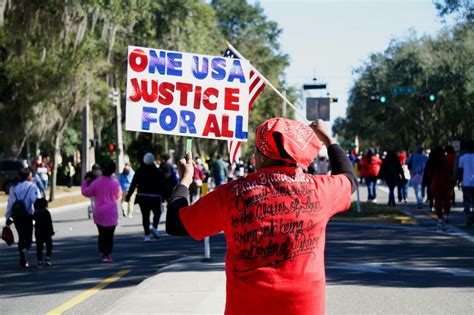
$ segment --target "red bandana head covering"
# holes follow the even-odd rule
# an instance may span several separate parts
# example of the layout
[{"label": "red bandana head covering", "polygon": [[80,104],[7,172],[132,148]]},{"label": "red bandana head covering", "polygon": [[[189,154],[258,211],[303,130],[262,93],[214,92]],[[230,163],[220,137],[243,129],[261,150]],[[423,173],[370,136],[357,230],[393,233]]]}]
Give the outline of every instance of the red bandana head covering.
[{"label": "red bandana head covering", "polygon": [[321,148],[321,143],[311,127],[297,121],[284,118],[273,118],[266,121],[257,127],[255,139],[257,148],[263,155],[270,159],[280,161],[284,161],[290,164],[296,164],[306,170],[308,166],[318,154]]}]

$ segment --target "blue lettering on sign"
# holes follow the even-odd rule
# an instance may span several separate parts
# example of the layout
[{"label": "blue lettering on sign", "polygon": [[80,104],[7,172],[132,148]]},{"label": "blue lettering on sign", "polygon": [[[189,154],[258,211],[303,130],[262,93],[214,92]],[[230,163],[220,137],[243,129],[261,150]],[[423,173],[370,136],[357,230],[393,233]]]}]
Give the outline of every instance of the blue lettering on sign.
[{"label": "blue lettering on sign", "polygon": [[165,66],[166,52],[164,51],[159,51],[159,57],[157,54],[155,50],[149,50],[149,57],[150,55],[149,62],[148,70],[151,74],[155,73],[155,69],[157,70],[159,74],[164,75],[165,73]]},{"label": "blue lettering on sign", "polygon": [[168,53],[167,56],[168,63],[167,68],[167,74],[169,75],[178,76],[182,76],[182,68],[181,70],[182,64],[182,54],[180,53]]},{"label": "blue lettering on sign", "polygon": [[157,113],[157,108],[151,107],[143,107],[142,118],[142,130],[150,130],[150,124],[152,123],[156,123],[157,121],[157,119],[151,115]]},{"label": "blue lettering on sign", "polygon": [[193,67],[192,72],[195,78],[201,80],[206,78],[208,74],[208,64],[209,62],[207,57],[202,57],[202,65],[203,66],[199,67],[200,62],[199,61],[199,56],[193,56]]},{"label": "blue lettering on sign", "polygon": [[236,118],[236,122],[235,137],[241,139],[247,139],[248,137],[248,132],[243,131],[243,116],[237,115]]},{"label": "blue lettering on sign", "polygon": [[195,122],[195,118],[196,118],[194,113],[190,111],[186,111],[184,110],[180,112],[181,121],[180,122],[180,132],[182,133],[186,133],[188,129],[190,134],[197,134],[196,128],[194,124]]},{"label": "blue lettering on sign", "polygon": [[213,69],[212,74],[212,78],[216,80],[221,80],[225,79],[226,73],[226,68],[225,70],[226,64],[226,60],[223,58],[217,57],[219,58],[213,58],[211,62],[211,68]]},{"label": "blue lettering on sign", "polygon": [[239,59],[234,59],[230,71],[228,79],[228,82],[231,82],[235,80],[236,79],[240,80],[241,83],[245,83],[246,82],[242,67]]},{"label": "blue lettering on sign", "polygon": [[[160,120],[160,124],[163,130],[167,131],[171,131],[172,130],[176,127],[178,118],[177,119],[177,115],[174,110],[173,110],[169,108],[165,108],[161,113],[159,118]],[[171,118],[169,122],[167,122],[167,117]]]}]

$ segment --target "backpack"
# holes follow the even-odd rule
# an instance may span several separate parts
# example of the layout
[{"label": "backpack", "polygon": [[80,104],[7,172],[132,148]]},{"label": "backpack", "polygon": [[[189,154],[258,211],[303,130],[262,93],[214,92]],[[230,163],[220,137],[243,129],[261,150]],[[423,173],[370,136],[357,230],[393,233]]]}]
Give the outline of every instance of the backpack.
[{"label": "backpack", "polygon": [[11,218],[15,221],[20,220],[25,217],[28,213],[27,212],[25,201],[24,201],[28,195],[29,192],[32,186],[31,184],[23,198],[24,199],[19,199],[15,192],[14,192],[16,200],[15,201],[12,206],[11,211]]}]

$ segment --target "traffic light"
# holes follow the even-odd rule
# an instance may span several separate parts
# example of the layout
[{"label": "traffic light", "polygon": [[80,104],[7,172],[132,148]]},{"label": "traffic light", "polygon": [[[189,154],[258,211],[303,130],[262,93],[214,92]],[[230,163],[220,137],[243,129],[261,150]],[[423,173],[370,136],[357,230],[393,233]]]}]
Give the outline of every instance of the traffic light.
[{"label": "traffic light", "polygon": [[428,98],[430,102],[435,102],[436,100],[436,95],[434,93],[430,93]]},{"label": "traffic light", "polygon": [[112,152],[110,153],[114,152],[116,147],[114,143],[110,143],[109,146],[109,152]]},{"label": "traffic light", "polygon": [[387,102],[388,100],[387,96],[386,95],[382,95],[379,93],[375,93],[377,94],[373,94],[370,96],[370,100],[373,101],[379,102],[383,104]]},{"label": "traffic light", "polygon": [[338,98],[332,97],[334,98],[329,98],[329,101],[330,103],[334,103],[338,102]]}]

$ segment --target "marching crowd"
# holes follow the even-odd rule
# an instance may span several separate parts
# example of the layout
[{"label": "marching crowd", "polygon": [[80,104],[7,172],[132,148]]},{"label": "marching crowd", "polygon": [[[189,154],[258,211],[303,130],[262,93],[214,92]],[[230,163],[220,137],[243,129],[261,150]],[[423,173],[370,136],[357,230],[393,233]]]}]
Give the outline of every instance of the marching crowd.
[{"label": "marching crowd", "polygon": [[[373,148],[363,152],[350,151],[348,156],[361,182],[365,182],[368,190],[368,202],[377,202],[377,183],[383,179],[389,190],[388,206],[396,206],[395,190],[399,202],[407,203],[409,187],[413,188],[418,208],[422,209],[425,199],[431,211],[435,211],[438,218],[438,226],[449,222],[449,214],[454,201],[455,186],[462,188],[464,211],[468,225],[473,225],[474,217],[471,211],[474,201],[474,150],[473,141],[461,142],[461,150],[456,154],[452,146],[438,147],[425,151],[421,145],[411,154],[401,151],[397,153],[391,150],[384,152],[380,157]],[[117,205],[121,205],[122,216],[131,218],[133,214],[134,204],[138,204],[142,215],[142,224],[146,243],[159,238],[158,227],[163,209],[179,180],[177,172],[169,154],[164,153],[159,161],[153,154],[148,152],[143,157],[141,164],[135,171],[128,162],[119,175],[115,176],[116,165],[112,160],[94,165],[81,184],[82,195],[90,197],[94,221],[98,230],[98,246],[103,262],[112,262],[113,237],[118,221]],[[51,264],[53,226],[47,206],[45,192],[48,185],[48,161],[38,159],[34,164],[35,168],[28,168],[20,171],[17,184],[12,187],[6,213],[7,225],[14,223],[19,236],[18,245],[21,266],[28,266],[27,254],[32,242],[33,226],[35,231],[38,267]],[[256,164],[254,155],[246,163],[238,158],[232,165],[219,156],[215,160],[198,158],[193,161],[195,165],[192,182],[189,188],[189,196],[191,204],[199,198],[203,184],[208,184],[211,190],[225,183],[248,175],[256,171]],[[323,175],[331,173],[331,165],[325,155],[319,155],[308,166],[306,173]],[[75,172],[70,162],[66,167],[70,186]],[[43,244],[46,244],[46,255],[43,260]],[[150,223],[151,213],[153,217]]]},{"label": "marching crowd", "polygon": [[474,216],[471,210],[474,203],[474,141],[463,141],[460,146],[460,150],[457,155],[452,146],[437,146],[430,150],[424,151],[422,146],[418,146],[414,152],[407,156],[406,151],[395,152],[390,150],[383,153],[382,158],[373,149],[357,154],[354,150],[350,152],[349,157],[359,172],[361,180],[365,181],[368,191],[368,202],[377,202],[376,198],[377,184],[378,180],[383,180],[387,186],[389,191],[388,205],[395,206],[395,191],[396,189],[399,202],[407,202],[409,187],[413,187],[418,208],[422,210],[425,200],[428,204],[430,211],[435,211],[438,218],[438,226],[449,222],[450,209],[455,203],[455,187],[462,189],[463,197],[463,208],[468,227],[474,223]]}]

